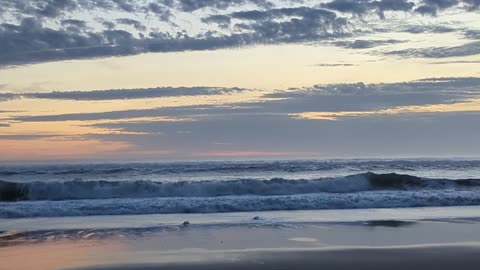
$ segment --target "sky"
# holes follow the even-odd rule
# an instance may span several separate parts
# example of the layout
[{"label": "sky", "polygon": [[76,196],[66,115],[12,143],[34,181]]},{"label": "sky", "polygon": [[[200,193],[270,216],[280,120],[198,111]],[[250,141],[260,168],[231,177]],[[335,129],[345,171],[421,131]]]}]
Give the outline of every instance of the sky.
[{"label": "sky", "polygon": [[145,160],[276,159],[320,158],[480,157],[480,0],[134,0],[0,0],[0,161]]}]

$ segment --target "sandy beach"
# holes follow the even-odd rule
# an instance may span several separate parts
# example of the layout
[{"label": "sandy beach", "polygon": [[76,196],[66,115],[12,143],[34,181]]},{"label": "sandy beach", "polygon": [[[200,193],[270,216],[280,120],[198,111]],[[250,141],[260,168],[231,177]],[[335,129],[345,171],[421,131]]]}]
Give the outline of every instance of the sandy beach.
[{"label": "sandy beach", "polygon": [[[455,207],[446,208],[342,210],[332,211],[297,211],[234,214],[196,215],[169,215],[124,217],[124,223],[118,224],[116,216],[49,219],[37,219],[37,230],[33,230],[34,219],[2,222],[2,230],[12,225],[23,229],[18,231],[4,230],[0,238],[0,270],[48,270],[79,269],[83,270],[104,269],[140,270],[167,269],[403,269],[477,269],[480,258],[480,224],[475,216],[479,207]],[[245,223],[238,222],[258,213],[260,219]],[[187,226],[177,222],[189,216],[191,224]],[[213,219],[222,221],[216,224],[205,222]],[[390,219],[396,215],[399,219]],[[278,216],[276,220],[269,216]],[[165,223],[157,223],[163,219]],[[444,217],[439,214],[441,209]]]},{"label": "sandy beach", "polygon": [[97,267],[77,268],[79,270],[148,270],[173,269],[177,270],[198,269],[202,270],[211,269],[257,269],[262,270],[271,269],[338,269],[342,270],[357,269],[438,269],[478,269],[480,248],[471,246],[445,246],[443,247],[411,247],[395,248],[361,249],[306,251],[301,250],[252,252],[238,253],[238,259],[234,260],[192,263],[137,264],[133,265],[124,265]]}]

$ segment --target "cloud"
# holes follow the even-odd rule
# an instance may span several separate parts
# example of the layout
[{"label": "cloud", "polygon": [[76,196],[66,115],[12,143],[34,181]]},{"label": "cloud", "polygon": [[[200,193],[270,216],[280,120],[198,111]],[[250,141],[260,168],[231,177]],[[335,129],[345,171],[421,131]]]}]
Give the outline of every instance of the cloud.
[{"label": "cloud", "polygon": [[480,64],[480,59],[479,61],[471,60],[473,61],[467,60],[451,60],[453,61],[448,61],[432,62],[428,64],[432,64],[437,65],[450,64]]},{"label": "cloud", "polygon": [[[153,135],[102,137],[111,140],[127,141],[146,149],[154,149],[166,145],[174,146],[179,153],[188,153],[215,152],[224,153],[241,151],[272,152],[318,152],[328,156],[343,156],[351,158],[355,156],[389,156],[416,155],[421,156],[440,155],[477,154],[480,148],[476,141],[480,133],[480,113],[431,113],[429,114],[391,115],[382,115],[342,119],[342,121],[317,121],[289,118],[279,115],[232,115],[227,118],[209,118],[204,121],[157,123],[153,122],[133,123],[123,123],[112,126],[116,128],[123,128],[127,130],[141,130],[153,133],[161,131],[164,135],[153,137]],[[216,145],[212,143],[227,139],[232,144],[226,145]],[[192,133],[179,135],[175,131],[188,129]],[[243,132],[248,129],[252,132]]]},{"label": "cloud", "polygon": [[284,8],[265,10],[254,10],[235,12],[227,15],[210,17],[205,18],[204,21],[218,23],[225,27],[227,23],[233,19],[241,20],[243,22],[233,24],[233,29],[240,29],[242,33],[231,35],[241,37],[248,43],[265,43],[300,42],[318,40],[346,35],[345,29],[349,25],[346,20],[337,16],[334,12],[323,9],[304,7],[297,7],[295,8]]},{"label": "cloud", "polygon": [[480,30],[466,30],[464,34],[466,38],[473,39],[480,39]]},{"label": "cloud", "polygon": [[[449,104],[478,98],[478,86],[480,82],[480,78],[437,78],[401,83],[379,84],[366,84],[362,83],[352,84],[317,85],[308,88],[294,89],[267,94],[258,100],[251,102],[243,102],[223,105],[185,106],[166,108],[158,108],[139,110],[132,110],[92,113],[87,113],[16,117],[12,120],[27,122],[80,120],[88,121],[110,119],[123,119],[147,117],[166,117],[174,119],[190,119],[202,122],[211,119],[228,118],[232,116],[257,116],[262,117],[271,116],[287,118],[292,114],[315,111],[320,112],[366,111],[379,110],[402,106],[421,106],[439,104]],[[105,93],[96,93],[97,98],[109,95]],[[90,96],[90,92],[85,92]]]},{"label": "cloud", "polygon": [[358,66],[357,64],[345,63],[324,63],[320,64],[316,64],[315,66],[322,67],[347,67]]},{"label": "cloud", "polygon": [[[16,94],[17,97],[19,96],[31,98],[70,100],[107,100],[130,99],[159,98],[164,97],[190,96],[209,95],[220,95],[236,93],[247,90],[240,88],[226,88],[204,87],[161,87],[159,88],[135,89],[115,89],[107,90],[85,91],[73,91],[41,93],[28,93]],[[8,94],[11,99],[15,94]]]},{"label": "cloud", "polygon": [[0,101],[4,101],[9,100],[16,98],[16,94],[10,93],[0,93]]},{"label": "cloud", "polygon": [[[141,109],[91,113],[76,113],[68,114],[46,115],[37,116],[33,115],[29,116],[19,116],[12,119],[24,122],[43,122],[47,121],[49,122],[74,121],[84,121],[107,120],[111,120],[134,119],[138,118],[161,117],[168,116],[173,121],[191,121],[191,119],[186,119],[185,116],[202,115],[217,111],[219,114],[227,112],[234,112],[238,110],[229,107],[215,106],[201,107],[203,106],[179,106],[181,107],[165,108]],[[160,121],[164,123],[164,120]]]},{"label": "cloud", "polygon": [[2,3],[3,9],[0,9],[0,14],[7,12],[13,12],[22,15],[38,16],[39,17],[55,18],[63,15],[67,12],[71,12],[78,8],[77,0],[39,0],[35,1],[21,0],[3,0]]},{"label": "cloud", "polygon": [[460,3],[456,0],[423,0],[423,2],[421,6],[415,9],[415,12],[419,13],[423,15],[429,15],[436,16],[439,10],[442,10],[456,6]]},{"label": "cloud", "polygon": [[215,24],[220,25],[224,28],[228,27],[231,23],[232,18],[230,16],[226,15],[211,15],[211,16],[204,18],[202,18],[202,22],[207,23],[213,23]]},{"label": "cloud", "polygon": [[135,11],[135,7],[134,2],[133,0],[112,0],[120,9],[128,12],[132,12]]},{"label": "cloud", "polygon": [[80,29],[85,28],[87,24],[86,21],[74,19],[66,19],[61,21],[61,24],[65,26],[73,26]]},{"label": "cloud", "polygon": [[334,10],[342,12],[347,12],[357,14],[364,14],[368,12],[371,7],[370,5],[370,1],[364,0],[357,1],[349,0],[335,0],[328,3],[322,4],[323,7]]},{"label": "cloud", "polygon": [[[167,21],[172,15],[171,10],[166,4],[156,0],[139,1],[129,0],[38,0],[34,1],[26,0],[2,0],[2,7],[0,7],[0,15],[7,13],[13,14],[20,18],[31,17],[35,17],[38,19],[53,19],[67,16],[79,11],[92,11],[97,10],[104,11],[116,11],[129,13],[129,14],[150,12],[157,15],[161,19]],[[210,1],[213,6],[218,1]],[[172,1],[163,1],[166,2],[174,2]],[[207,2],[204,6],[208,6]],[[198,2],[194,0],[193,3]],[[187,2],[193,2],[191,1],[184,1]]]},{"label": "cloud", "polygon": [[[409,12],[418,7],[413,2],[406,0],[335,0],[314,6],[306,1],[287,1],[277,6],[272,1],[236,0],[147,0],[143,1],[123,0],[3,0],[0,15],[9,19],[0,24],[0,66],[9,66],[51,61],[133,55],[152,52],[177,52],[193,50],[212,50],[261,44],[306,43],[326,41],[353,36],[358,39],[351,44],[338,41],[338,45],[349,48],[369,48],[381,45],[359,36],[380,31],[380,25],[388,26],[390,22],[369,22],[364,15],[374,13],[385,19],[384,12]],[[421,2],[423,6],[431,8],[433,12],[462,5],[457,0],[426,0]],[[441,24],[428,26],[421,24],[405,30],[412,33],[445,32],[455,30]],[[465,0],[461,2],[470,11],[476,10],[478,0]],[[115,16],[101,16],[107,12],[114,12]],[[79,16],[85,12],[97,17]],[[360,19],[349,14],[362,15]],[[104,27],[98,27],[99,21]]]},{"label": "cloud", "polygon": [[361,83],[351,84],[317,85],[301,89],[293,89],[290,91],[282,91],[275,93],[266,95],[265,98],[278,99],[268,102],[262,104],[264,111],[271,113],[285,113],[289,114],[301,112],[312,111],[334,112],[339,111],[364,111],[379,110],[402,106],[421,106],[435,104],[448,104],[471,99],[479,96],[475,91],[480,82],[480,78],[444,78],[442,79],[431,79],[400,83],[378,84],[367,84]]},{"label": "cloud", "polygon": [[153,13],[161,19],[159,20],[166,21],[170,21],[174,16],[170,9],[167,7],[159,5],[158,3],[153,2],[148,4],[148,11]]},{"label": "cloud", "polygon": [[480,5],[480,0],[463,0],[464,4],[465,3],[468,10],[473,11],[479,9]]},{"label": "cloud", "polygon": [[[303,88],[289,89],[266,94],[260,100],[230,104],[198,105],[104,112],[49,115],[13,116],[8,121],[25,125],[29,122],[73,121],[84,121],[84,125],[98,129],[115,130],[117,134],[84,134],[81,139],[117,142],[132,145],[139,150],[156,150],[168,145],[180,154],[203,153],[245,153],[253,151],[259,153],[304,153],[318,152],[328,155],[383,155],[420,154],[424,155],[445,153],[456,154],[478,153],[480,149],[475,140],[480,136],[480,94],[478,90],[480,78],[432,78],[401,83],[367,84],[362,83],[319,85]],[[466,106],[473,100],[477,100],[476,108]],[[175,119],[179,121],[166,121],[161,118]],[[224,145],[217,142],[229,142]]]},{"label": "cloud", "polygon": [[[5,24],[0,24],[0,65],[10,65],[58,60],[130,55],[148,52],[168,52],[192,50],[209,50],[262,43],[303,42],[323,39],[345,35],[343,30],[348,25],[345,20],[336,16],[333,12],[322,9],[304,8],[288,8],[265,11],[267,16],[271,16],[269,20],[244,24],[246,31],[226,35],[209,32],[195,36],[184,34],[171,35],[166,33],[150,33],[148,38],[136,38],[132,33],[122,30],[107,30],[100,32],[88,32],[87,30],[70,32],[65,29],[55,30],[44,26],[42,22],[33,18],[25,18],[19,25]],[[136,25],[135,21],[122,19],[120,23],[127,23],[143,29],[142,25]]]},{"label": "cloud", "polygon": [[384,45],[401,43],[406,41],[391,39],[387,39],[389,40],[363,40],[345,41],[341,41],[333,42],[336,46],[353,49],[364,49],[371,48]]},{"label": "cloud", "polygon": [[382,18],[384,18],[384,11],[410,11],[415,4],[412,2],[404,0],[383,0],[379,1],[361,0],[335,0],[330,2],[321,4],[322,7],[340,12],[356,14],[361,16],[374,11]]},{"label": "cloud", "polygon": [[[55,138],[63,138],[66,136],[64,135],[28,135],[17,134],[13,135],[0,135],[0,140],[34,140],[38,139]],[[7,127],[11,126],[7,124],[6,127]],[[2,127],[1,123],[0,122],[0,127]]]},{"label": "cloud", "polygon": [[448,26],[438,25],[415,25],[411,26],[408,26],[400,31],[409,33],[413,34],[432,33],[448,33],[456,31],[457,29]]},{"label": "cloud", "polygon": [[205,8],[212,8],[222,10],[227,9],[228,7],[248,4],[252,4],[261,7],[267,8],[271,8],[275,5],[272,2],[264,0],[164,0],[163,3],[170,7],[176,7],[180,9],[185,12],[190,12]]},{"label": "cloud", "polygon": [[105,31],[101,34],[89,33],[72,33],[65,30],[54,30],[43,26],[43,23],[33,18],[24,18],[20,25],[0,24],[0,65],[46,61],[67,59],[96,57],[106,55],[124,55],[136,53],[136,51],[131,34],[127,32],[118,30],[114,31]]},{"label": "cloud", "polygon": [[120,18],[122,19],[117,19],[116,22],[120,24],[127,25],[134,27],[136,30],[141,31],[146,31],[147,29],[141,22],[133,19],[125,18]]},{"label": "cloud", "polygon": [[410,57],[433,58],[440,58],[457,57],[477,55],[480,54],[480,41],[477,41],[464,44],[459,46],[449,47],[440,47],[418,48],[408,49],[393,51],[383,52],[387,55],[396,55],[404,57]]}]

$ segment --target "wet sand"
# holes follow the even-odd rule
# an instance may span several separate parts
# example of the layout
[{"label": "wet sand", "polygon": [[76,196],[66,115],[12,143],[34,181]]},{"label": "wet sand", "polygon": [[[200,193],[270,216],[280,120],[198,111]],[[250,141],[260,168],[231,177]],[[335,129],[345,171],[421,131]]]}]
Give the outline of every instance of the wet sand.
[{"label": "wet sand", "polygon": [[[21,228],[25,222],[40,229],[16,231],[8,229],[0,234],[0,270],[61,270],[65,269],[100,270],[211,269],[349,269],[403,269],[480,269],[480,224],[477,218],[464,216],[455,218],[422,220],[416,219],[392,219],[350,222],[306,222],[303,217],[327,215],[332,216],[332,212],[307,212],[294,213],[302,218],[303,222],[279,222],[267,215],[279,216],[283,213],[254,213],[261,215],[259,220],[246,224],[206,224],[199,221],[218,217],[214,215],[200,216],[189,215],[191,224],[186,227],[179,222],[186,216],[176,217],[168,222],[176,225],[151,226],[159,220],[174,217],[160,216],[138,216],[134,227],[121,227],[127,222],[117,223],[115,217],[101,217],[49,220],[11,221],[0,226]],[[390,210],[382,217],[400,216],[401,210]],[[352,211],[339,211],[337,215],[356,214]],[[421,209],[425,212],[449,210],[448,209]],[[457,213],[463,209],[449,209]],[[357,215],[368,213],[362,210]],[[227,217],[219,215],[217,220]],[[380,216],[378,212],[374,212],[374,216]],[[112,222],[119,225],[112,227]],[[467,208],[471,211],[477,208]]]},{"label": "wet sand", "polygon": [[208,261],[196,263],[176,263],[123,265],[96,267],[76,268],[80,270],[161,270],[165,269],[178,270],[208,270],[225,269],[242,270],[246,269],[271,270],[304,270],[332,269],[343,270],[363,269],[374,270],[386,269],[397,270],[434,269],[438,270],[457,269],[478,269],[480,264],[480,248],[472,246],[461,246],[425,247],[379,248],[352,249],[342,250],[304,250],[248,252],[236,254],[236,259],[226,261]]}]

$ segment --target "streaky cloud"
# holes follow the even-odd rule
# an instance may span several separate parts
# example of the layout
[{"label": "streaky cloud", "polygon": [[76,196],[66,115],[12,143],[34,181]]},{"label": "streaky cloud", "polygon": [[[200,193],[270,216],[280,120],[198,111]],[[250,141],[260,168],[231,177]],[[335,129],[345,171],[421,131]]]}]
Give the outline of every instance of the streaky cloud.
[{"label": "streaky cloud", "polygon": [[[69,100],[108,100],[131,99],[159,98],[166,97],[192,96],[209,95],[222,95],[239,93],[248,89],[233,87],[235,88],[205,87],[159,87],[157,88],[129,89],[114,89],[106,90],[84,91],[58,91],[42,93],[3,94],[7,98],[24,97],[31,98],[46,99]],[[2,93],[0,95],[0,100],[2,97]]]},{"label": "streaky cloud", "polygon": [[[385,31],[395,32],[395,27],[390,26],[385,16],[386,12],[400,12],[412,14],[437,15],[439,11],[456,8],[462,12],[477,12],[480,0],[425,0],[419,1],[397,0],[335,0],[321,3],[313,6],[306,1],[287,1],[277,5],[275,1],[261,0],[147,0],[143,1],[123,0],[3,0],[0,9],[0,16],[12,18],[0,24],[0,67],[7,67],[53,61],[59,61],[75,59],[91,59],[116,56],[126,56],[147,53],[177,52],[225,49],[263,44],[306,43],[325,42],[351,49],[368,48],[381,45],[364,37],[370,33]],[[404,30],[411,33],[446,33],[460,30],[441,24],[431,26],[420,24]],[[79,14],[89,12],[101,14],[112,11],[118,13],[115,17],[79,18]],[[350,44],[338,39],[354,36],[357,40]],[[198,25],[198,31],[190,31],[186,25]],[[376,14],[382,19],[373,23],[371,14]],[[420,18],[424,21],[431,18]],[[474,36],[473,32],[467,35]]]},{"label": "streaky cloud", "polygon": [[388,55],[395,55],[404,57],[425,58],[441,58],[456,57],[471,56],[480,54],[480,41],[473,42],[469,42],[459,46],[447,47],[440,47],[418,48],[406,49],[400,50],[383,52]]},{"label": "streaky cloud", "polygon": [[288,118],[292,114],[313,111],[335,112],[346,111],[361,111],[382,110],[395,107],[406,106],[421,106],[441,104],[449,104],[479,98],[478,87],[480,83],[480,78],[433,78],[409,82],[381,84],[367,84],[361,83],[349,84],[315,85],[311,87],[285,90],[267,94],[255,101],[232,103],[234,104],[198,105],[143,109],[92,113],[85,113],[32,116],[16,116],[12,120],[23,122],[65,121],[73,120],[82,121],[125,119],[129,119],[145,117],[165,117],[184,122],[198,121],[203,122],[209,119],[230,117],[234,115],[238,117],[257,116],[262,117],[271,116]]},{"label": "streaky cloud", "polygon": [[345,48],[354,49],[365,49],[372,48],[385,45],[402,43],[406,41],[393,39],[383,40],[362,40],[356,39],[358,40],[350,41],[337,41],[333,43],[334,45]]},{"label": "streaky cloud", "polygon": [[432,62],[428,64],[431,64],[436,65],[453,64],[480,64],[480,59],[479,61],[471,60],[453,60],[451,61],[446,61]]}]

